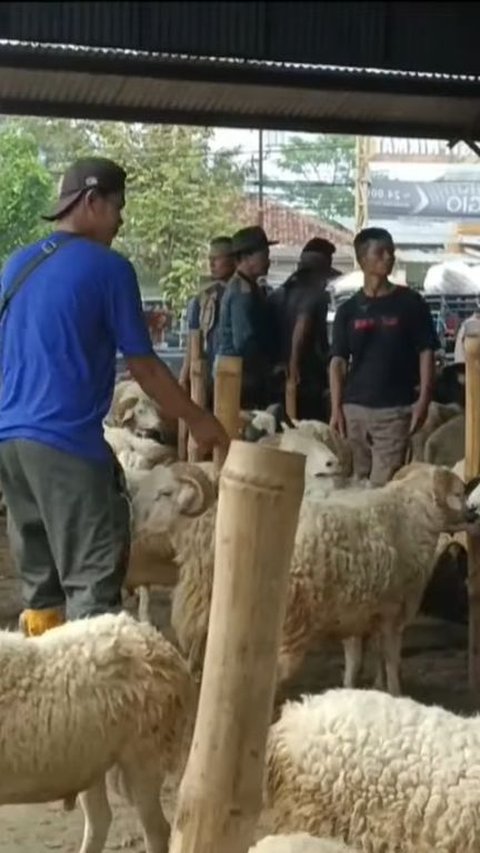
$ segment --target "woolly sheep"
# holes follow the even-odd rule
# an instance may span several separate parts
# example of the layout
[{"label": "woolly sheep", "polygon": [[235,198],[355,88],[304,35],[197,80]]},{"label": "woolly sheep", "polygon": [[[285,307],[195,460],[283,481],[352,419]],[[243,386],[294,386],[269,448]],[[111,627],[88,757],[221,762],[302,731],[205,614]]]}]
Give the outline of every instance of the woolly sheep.
[{"label": "woolly sheep", "polygon": [[104,437],[124,469],[148,470],[159,464],[167,464],[174,461],[177,457],[175,448],[161,444],[148,437],[137,436],[129,430],[123,427],[112,427],[104,425]]},{"label": "woolly sheep", "polygon": [[289,835],[273,835],[265,837],[252,848],[251,847],[249,853],[349,853],[353,853],[353,848],[349,847],[342,843],[326,839],[317,838],[305,833],[297,833]]},{"label": "woolly sheep", "polygon": [[421,429],[411,437],[410,444],[411,459],[414,461],[424,461],[425,446],[427,441],[441,425],[448,422],[460,413],[460,407],[455,404],[444,405],[434,402],[430,402],[427,418]]},{"label": "woolly sheep", "polygon": [[125,613],[118,615],[105,615],[68,623],[37,638],[25,638],[22,634],[0,632],[1,703],[0,708],[0,804],[38,803],[62,800],[71,809],[78,794],[85,818],[85,831],[80,853],[102,853],[112,819],[106,791],[106,773],[137,809],[148,853],[167,853],[169,828],[160,806],[159,795],[166,775],[172,774],[176,782],[183,769],[196,706],[196,689],[186,665],[176,650],[152,627],[135,621]]},{"label": "woolly sheep", "polygon": [[[170,467],[157,466],[150,471],[126,471],[126,478],[132,501],[132,532],[129,564],[125,584],[128,590],[155,585],[174,586],[178,579],[178,562],[175,548],[169,534],[175,526],[181,528],[186,518],[191,525],[193,518],[202,514],[216,499],[215,486],[203,471],[199,463],[175,463]],[[148,619],[148,601],[143,593],[141,619]],[[152,518],[152,525],[146,530],[144,518]]]},{"label": "woolly sheep", "polygon": [[[464,486],[449,470],[423,466],[420,470],[402,469],[397,480],[378,490],[340,490],[323,500],[303,498],[290,573],[286,614],[278,664],[279,682],[287,681],[301,665],[316,636],[335,637],[343,641],[346,655],[345,686],[353,686],[362,661],[362,639],[380,631],[389,691],[398,694],[401,641],[404,628],[416,613],[433,565],[433,558],[439,533],[444,528],[464,523]],[[204,515],[190,523],[186,520],[173,528],[172,539],[180,568],[180,577],[172,598],[172,623],[181,647],[193,666],[200,666],[206,636],[213,575],[215,507],[211,507]],[[156,524],[153,517],[144,519],[147,528]]]},{"label": "woolly sheep", "polygon": [[427,463],[452,467],[465,456],[465,414],[460,414],[440,426],[430,435],[425,444],[424,453],[424,459]]},{"label": "woolly sheep", "polygon": [[[303,499],[289,580],[288,601],[278,664],[278,680],[287,681],[300,666],[316,635],[342,639],[346,655],[345,686],[353,686],[362,661],[362,639],[380,631],[389,691],[399,693],[399,669],[402,634],[405,626],[415,615],[432,569],[435,549],[440,530],[464,523],[464,485],[449,470],[413,465],[399,471],[394,482],[378,490],[340,490],[323,500]],[[179,518],[177,513],[157,499],[155,479],[162,476],[159,469],[150,473],[150,496],[145,495],[143,513],[136,520],[138,535],[147,539],[152,536],[166,537],[174,552],[179,566],[179,581],[173,591],[171,620],[181,648],[193,668],[201,667],[207,631],[213,578],[216,504],[210,505],[204,514],[192,520]]]},{"label": "woolly sheep", "polygon": [[466,719],[437,707],[426,707],[406,698],[393,698],[377,691],[345,690],[338,689],[285,704],[278,721],[270,729],[267,746],[266,801],[271,810],[272,826],[278,832],[305,832],[341,838],[367,853],[477,853],[480,847],[480,719]]},{"label": "woolly sheep", "polygon": [[158,407],[143,390],[136,381],[129,379],[117,383],[115,387],[112,401],[109,412],[105,420],[107,426],[126,427],[135,434],[157,439],[162,443],[176,447],[176,422],[166,419]]}]

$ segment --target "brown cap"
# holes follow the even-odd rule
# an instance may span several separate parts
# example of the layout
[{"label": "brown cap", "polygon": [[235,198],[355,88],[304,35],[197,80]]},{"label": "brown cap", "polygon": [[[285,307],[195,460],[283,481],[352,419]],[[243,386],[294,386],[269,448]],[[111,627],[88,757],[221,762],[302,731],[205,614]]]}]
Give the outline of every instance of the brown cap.
[{"label": "brown cap", "polygon": [[279,241],[269,241],[264,230],[259,226],[252,226],[241,229],[232,236],[232,254],[251,254],[266,249],[272,245],[276,245]]},{"label": "brown cap", "polygon": [[52,221],[61,218],[80,198],[87,190],[98,189],[107,193],[124,192],[125,188],[126,172],[118,165],[109,159],[92,157],[76,160],[66,171],[61,182],[58,200],[49,214],[43,216],[42,218],[48,221]]}]

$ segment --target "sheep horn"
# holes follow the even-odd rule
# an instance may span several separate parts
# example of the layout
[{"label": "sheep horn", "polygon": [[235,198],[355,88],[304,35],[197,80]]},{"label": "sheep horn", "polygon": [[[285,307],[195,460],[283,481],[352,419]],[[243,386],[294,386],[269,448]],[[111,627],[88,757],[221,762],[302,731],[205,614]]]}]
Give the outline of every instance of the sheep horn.
[{"label": "sheep horn", "polygon": [[194,497],[190,503],[182,508],[182,514],[192,518],[201,515],[207,508],[213,504],[216,498],[215,487],[207,475],[196,464],[185,462],[175,462],[171,468],[179,482],[187,484],[193,488],[194,492]]}]

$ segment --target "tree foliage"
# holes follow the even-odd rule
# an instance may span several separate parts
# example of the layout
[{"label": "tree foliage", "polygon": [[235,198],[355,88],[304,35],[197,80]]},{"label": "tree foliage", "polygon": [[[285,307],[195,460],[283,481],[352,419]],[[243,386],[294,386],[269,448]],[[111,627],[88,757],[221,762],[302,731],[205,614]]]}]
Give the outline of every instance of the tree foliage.
[{"label": "tree foliage", "polygon": [[282,148],[278,163],[279,167],[284,171],[298,176],[298,181],[293,180],[285,190],[285,197],[295,206],[311,212],[323,219],[333,221],[343,217],[354,215],[354,191],[355,141],[354,137],[318,134],[307,140],[301,137],[292,137]]},{"label": "tree foliage", "polygon": [[210,146],[212,131],[207,129],[166,126],[127,125],[122,123],[24,119],[15,121],[15,125],[35,138],[45,164],[57,181],[67,164],[77,157],[88,154],[111,157],[124,166],[128,174],[127,199],[123,226],[117,240],[117,248],[128,256],[135,265],[144,292],[166,298],[178,309],[197,288],[203,271],[210,239],[220,233],[229,233],[235,226],[235,211],[243,185],[243,174],[232,162],[229,152],[212,153]]},{"label": "tree foliage", "polygon": [[4,262],[10,253],[18,247],[36,239],[45,231],[45,226],[40,217],[47,210],[53,187],[52,178],[39,159],[38,145],[30,134],[21,132],[13,127],[7,126],[0,129],[0,264]]}]

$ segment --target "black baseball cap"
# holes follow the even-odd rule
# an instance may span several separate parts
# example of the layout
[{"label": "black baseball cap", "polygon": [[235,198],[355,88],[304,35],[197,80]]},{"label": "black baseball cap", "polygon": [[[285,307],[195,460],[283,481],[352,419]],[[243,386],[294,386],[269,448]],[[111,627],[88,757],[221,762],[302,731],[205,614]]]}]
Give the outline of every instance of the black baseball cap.
[{"label": "black baseball cap", "polygon": [[53,221],[59,219],[73,207],[84,193],[92,189],[97,189],[105,193],[124,193],[125,189],[126,174],[125,170],[113,161],[105,158],[90,157],[77,160],[67,169],[60,184],[59,197],[51,211],[42,218],[48,221]]},{"label": "black baseball cap", "polygon": [[270,245],[275,245],[279,242],[268,240],[267,236],[263,228],[259,226],[250,226],[237,231],[232,238],[232,254],[250,254],[267,249]]}]

